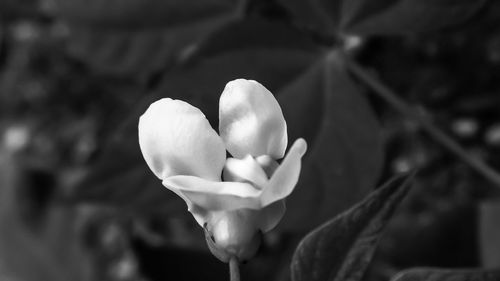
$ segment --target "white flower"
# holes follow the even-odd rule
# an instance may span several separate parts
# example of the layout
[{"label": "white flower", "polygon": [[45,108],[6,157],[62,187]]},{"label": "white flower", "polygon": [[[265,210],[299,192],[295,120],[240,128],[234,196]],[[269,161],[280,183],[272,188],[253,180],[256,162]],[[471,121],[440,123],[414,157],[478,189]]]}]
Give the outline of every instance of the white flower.
[{"label": "white flower", "polygon": [[[301,158],[306,150],[306,142],[302,139],[296,140],[279,166],[276,160],[284,156],[287,144],[287,135],[286,124],[280,107],[273,95],[262,84],[251,80],[237,79],[227,84],[220,98],[219,107],[219,137],[200,110],[183,101],[166,98],[154,102],[141,117],[139,123],[139,143],[145,160],[155,175],[162,180],[163,185],[181,197],[198,223],[209,231],[214,243],[232,255],[243,257],[250,254],[244,254],[246,245],[255,239],[255,235],[258,231],[267,232],[276,226],[284,214],[285,209],[284,198],[292,192],[298,180],[301,167]],[[226,158],[226,149],[233,158]]]}]

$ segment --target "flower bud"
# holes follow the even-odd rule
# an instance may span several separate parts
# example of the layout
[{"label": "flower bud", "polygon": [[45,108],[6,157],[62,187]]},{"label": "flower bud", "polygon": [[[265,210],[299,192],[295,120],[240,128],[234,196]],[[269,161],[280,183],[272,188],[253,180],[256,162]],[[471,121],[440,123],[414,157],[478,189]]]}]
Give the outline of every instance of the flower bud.
[{"label": "flower bud", "polygon": [[205,225],[205,235],[210,251],[220,260],[227,263],[231,257],[235,257],[240,261],[244,261],[253,257],[257,252],[260,246],[261,240],[261,231],[256,227],[255,220],[255,215],[253,211],[249,210],[239,210],[228,212],[220,212],[213,215]]}]

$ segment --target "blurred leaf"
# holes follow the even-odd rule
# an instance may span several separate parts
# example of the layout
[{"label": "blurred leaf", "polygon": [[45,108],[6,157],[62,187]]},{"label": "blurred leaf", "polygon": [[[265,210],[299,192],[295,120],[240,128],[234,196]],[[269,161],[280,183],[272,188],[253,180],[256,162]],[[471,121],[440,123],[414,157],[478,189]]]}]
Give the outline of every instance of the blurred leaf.
[{"label": "blurred leaf", "polygon": [[329,1],[325,0],[313,0],[309,1],[293,0],[277,0],[277,2],[288,10],[292,16],[296,24],[307,29],[316,30],[329,35],[334,35],[339,33],[338,28],[341,14],[340,13],[342,5],[342,0],[333,0]]},{"label": "blurred leaf", "polygon": [[71,199],[77,202],[85,202],[94,204],[114,207],[118,207],[123,212],[146,214],[152,214],[161,213],[174,214],[187,209],[183,200],[166,190],[161,183],[151,172],[145,163],[140,152],[135,136],[130,136],[131,140],[118,143],[114,143],[106,147],[106,151],[99,161],[94,165],[86,177],[83,182],[79,183],[71,195]]},{"label": "blurred leaf", "polygon": [[148,75],[160,69],[166,69],[189,54],[189,47],[199,42],[218,27],[236,18],[241,8],[242,1],[215,0],[199,2],[171,0],[167,1],[151,0],[103,1],[95,0],[91,1],[73,0],[69,1],[59,0],[55,9],[57,14],[68,23],[70,29],[68,49],[71,54],[102,72],[121,75]]},{"label": "blurred leaf", "polygon": [[401,175],[394,178],[374,192],[362,202],[310,232],[299,244],[293,257],[291,266],[292,274],[292,280],[297,281],[306,280],[310,281],[343,280],[360,280],[370,262],[383,229],[386,224],[393,214],[395,209],[403,199],[411,185],[413,175]]},{"label": "blurred leaf", "polygon": [[19,196],[22,182],[18,167],[14,166],[10,159],[1,158],[5,156],[0,154],[0,206],[0,271],[3,279],[30,281],[65,281],[69,280],[82,281],[93,280],[93,272],[89,257],[83,249],[78,234],[78,221],[75,211],[67,208],[51,206],[46,210],[36,226],[31,225],[23,218],[21,209],[26,207]]},{"label": "blurred leaf", "polygon": [[100,26],[127,27],[135,28],[140,27],[168,26],[169,27],[193,21],[198,21],[204,18],[213,17],[227,13],[231,13],[238,1],[230,0],[206,0],[201,2],[192,0],[110,0],[106,1],[98,0],[55,0],[56,5],[55,12],[62,18],[70,22],[79,24]]},{"label": "blurred leaf", "polygon": [[243,20],[233,22],[218,29],[206,40],[200,44],[197,51],[194,56],[201,57],[212,56],[218,54],[236,50],[265,48],[266,49],[289,49],[309,51],[320,50],[316,43],[310,38],[304,36],[303,32],[293,28],[283,23],[275,21],[270,21],[259,18],[248,18]]},{"label": "blurred leaf", "polygon": [[305,1],[295,0],[297,1],[277,0],[284,6],[289,9],[299,23],[308,27],[333,36],[346,33],[360,35],[380,35],[403,34],[436,30],[448,26],[460,23],[472,16],[485,4],[487,0],[470,1],[466,0],[383,0],[379,1],[361,0],[337,0],[331,1],[325,0]]},{"label": "blurred leaf", "polygon": [[394,278],[390,279],[393,281],[430,281],[428,280],[437,281],[495,281],[500,279],[500,271],[472,270],[459,270],[443,269],[421,268],[416,268],[414,269],[406,270],[397,274]]},{"label": "blurred leaf", "polygon": [[500,268],[500,201],[492,201],[488,202],[484,202],[480,205],[479,220],[479,225],[481,257],[482,265],[487,268]]},{"label": "blurred leaf", "polygon": [[357,0],[359,1],[345,1],[344,8],[345,13],[342,20],[342,29],[346,32],[361,35],[404,34],[410,33],[431,31],[463,22],[478,11],[486,2],[486,0],[469,1],[467,0],[401,0],[397,1],[393,0],[377,1]]},{"label": "blurred leaf", "polygon": [[323,59],[279,93],[278,97],[288,124],[290,141],[302,136],[307,140],[310,148],[307,152],[298,186],[287,200],[287,213],[280,227],[288,228],[307,228],[318,224],[348,208],[361,199],[371,190],[379,175],[383,162],[383,150],[379,125],[376,117],[368,102],[347,74],[337,54],[333,53]]},{"label": "blurred leaf", "polygon": [[13,20],[17,19],[21,17],[31,17],[40,15],[39,6],[40,0],[0,0],[0,22],[9,20]]},{"label": "blurred leaf", "polygon": [[[138,118],[152,102],[163,97],[182,99],[200,108],[216,129],[218,122],[218,105],[219,97],[226,83],[237,78],[245,78],[258,80],[271,90],[275,91],[290,82],[315,61],[320,53],[316,50],[307,50],[303,48],[297,48],[291,43],[285,47],[267,48],[249,48],[229,45],[218,48],[224,53],[205,52],[204,49],[212,50],[208,42],[203,49],[198,52],[195,59],[184,63],[162,77],[156,90],[123,118],[128,120],[126,126],[104,150],[102,157],[93,167],[88,176],[77,188],[73,197],[77,200],[113,205],[140,213],[173,213],[187,210],[182,200],[162,186],[160,181],[150,172],[140,153],[137,138],[137,126]],[[271,38],[274,33],[286,32],[285,25],[274,29],[264,24],[262,32],[256,33]],[[228,31],[219,36],[226,38],[221,40],[232,44],[228,34],[239,34],[234,31]],[[209,40],[211,42],[219,42],[216,37]],[[234,26],[237,29],[245,24],[238,24]],[[297,37],[295,42],[300,42],[301,38]]]}]

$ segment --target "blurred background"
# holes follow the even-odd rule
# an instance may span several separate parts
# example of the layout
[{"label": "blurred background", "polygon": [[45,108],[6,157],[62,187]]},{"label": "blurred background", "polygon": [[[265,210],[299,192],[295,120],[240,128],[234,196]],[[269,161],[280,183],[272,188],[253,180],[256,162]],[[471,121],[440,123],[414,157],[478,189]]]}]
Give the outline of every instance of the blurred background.
[{"label": "blurred background", "polygon": [[[162,97],[181,98],[200,108],[216,129],[218,98],[227,82],[236,78],[257,79],[277,96],[287,120],[291,139],[302,136],[311,144],[299,186],[288,201],[288,213],[278,228],[267,235],[258,257],[242,266],[243,280],[289,280],[289,263],[296,244],[309,230],[358,202],[392,175],[416,169],[420,170],[411,193],[388,225],[365,280],[386,280],[402,269],[418,266],[455,268],[500,267],[500,189],[456,157],[423,130],[421,124],[399,112],[337,62],[337,52],[344,52],[393,90],[402,99],[460,144],[469,153],[500,171],[500,1],[477,1],[446,24],[388,26],[359,24],[350,30],[340,28],[338,11],[321,1],[249,0],[165,1],[153,0],[0,0],[0,281],[109,280],[219,280],[227,276],[227,267],[209,254],[202,231],[186,210],[184,202],[166,190],[148,169],[140,154],[136,129],[138,118],[151,102]],[[380,6],[360,9],[354,18],[372,19],[404,1],[384,0]],[[327,6],[319,18],[316,14],[321,5]]]}]

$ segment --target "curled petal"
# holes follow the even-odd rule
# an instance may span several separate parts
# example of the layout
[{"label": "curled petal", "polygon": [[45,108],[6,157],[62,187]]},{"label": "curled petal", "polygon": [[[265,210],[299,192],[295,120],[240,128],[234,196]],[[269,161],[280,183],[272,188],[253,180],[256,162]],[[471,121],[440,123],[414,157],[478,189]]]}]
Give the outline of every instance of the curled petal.
[{"label": "curled petal", "polygon": [[255,159],[251,155],[246,155],[248,156],[242,159],[232,158],[228,158],[225,165],[223,173],[223,179],[226,181],[249,182],[253,184],[260,189],[264,187],[268,181],[268,177],[263,169]]},{"label": "curled petal", "polygon": [[191,175],[219,181],[225,161],[226,154],[224,144],[221,139],[212,128],[202,112],[198,109],[183,101],[164,98],[153,103],[141,117],[139,121],[139,142],[143,156],[150,168],[158,178],[163,179],[173,175]]},{"label": "curled petal", "polygon": [[220,98],[219,107],[219,132],[226,145],[226,149],[236,158],[242,158],[249,154],[255,157],[262,155],[268,155],[276,159],[283,158],[287,144],[287,135],[286,124],[280,106],[272,94],[263,86],[259,83],[252,80],[238,79],[232,81],[227,84]]},{"label": "curled petal", "polygon": [[307,150],[307,145],[304,139],[297,139],[292,146],[282,163],[274,173],[265,187],[264,187],[261,199],[262,206],[266,206],[274,202],[284,198],[290,194],[293,190],[298,181],[301,168],[301,158]]},{"label": "curled petal", "polygon": [[238,182],[222,182],[212,181],[192,176],[174,176],[163,179],[163,185],[178,194],[187,204],[189,209],[200,208],[209,211],[227,211],[246,208],[251,209],[261,209],[260,195],[263,193],[250,184]]}]

